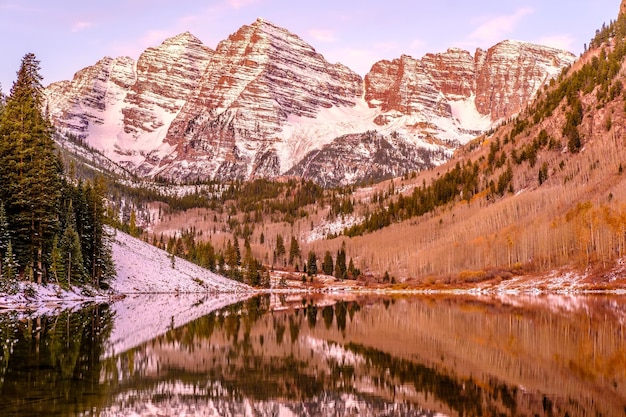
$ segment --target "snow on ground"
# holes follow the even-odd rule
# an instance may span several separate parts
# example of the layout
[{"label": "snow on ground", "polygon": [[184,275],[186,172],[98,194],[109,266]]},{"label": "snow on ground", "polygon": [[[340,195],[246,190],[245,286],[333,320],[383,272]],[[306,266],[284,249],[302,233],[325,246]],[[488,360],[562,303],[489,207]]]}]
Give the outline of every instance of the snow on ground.
[{"label": "snow on ground", "polygon": [[325,239],[328,234],[338,234],[346,228],[352,227],[362,221],[363,221],[363,217],[359,216],[350,215],[348,216],[338,216],[335,220],[318,225],[304,236],[307,243]]},{"label": "snow on ground", "polygon": [[241,294],[250,295],[255,293],[251,287],[218,275],[180,258],[175,258],[174,269],[168,253],[120,231],[115,231],[112,249],[117,272],[117,276],[109,282],[110,290],[106,291],[98,290],[89,287],[65,289],[56,284],[38,285],[21,281],[16,295],[0,293],[0,309],[28,310],[35,315],[46,314],[67,309],[78,308],[86,302],[100,302],[118,298],[122,295],[167,293],[172,294],[188,293],[205,294],[226,294],[232,297],[232,302],[236,302]]},{"label": "snow on ground", "polygon": [[171,257],[167,252],[122,232],[116,230],[113,245],[113,256],[118,276],[112,281],[111,286],[114,291],[122,294],[145,293],[190,293],[213,292],[227,293],[240,292],[253,292],[251,288],[245,285],[211,272],[181,258],[175,258],[173,268]]},{"label": "snow on ground", "polygon": [[53,314],[66,310],[74,310],[80,309],[83,304],[87,302],[101,302],[109,300],[110,297],[102,291],[98,292],[88,288],[73,287],[69,289],[65,289],[56,284],[38,285],[27,282],[18,282],[19,287],[17,293],[13,295],[0,293],[0,313],[4,310],[16,310],[27,312],[27,316],[37,316]]},{"label": "snow on ground", "polygon": [[285,172],[292,167],[295,161],[299,161],[309,152],[316,149],[320,149],[342,135],[357,133],[380,129],[373,121],[378,113],[377,109],[371,109],[363,98],[357,99],[354,106],[335,106],[327,109],[323,108],[319,110],[315,118],[290,115],[280,135],[282,141],[277,144],[277,151],[281,164],[281,172]]}]

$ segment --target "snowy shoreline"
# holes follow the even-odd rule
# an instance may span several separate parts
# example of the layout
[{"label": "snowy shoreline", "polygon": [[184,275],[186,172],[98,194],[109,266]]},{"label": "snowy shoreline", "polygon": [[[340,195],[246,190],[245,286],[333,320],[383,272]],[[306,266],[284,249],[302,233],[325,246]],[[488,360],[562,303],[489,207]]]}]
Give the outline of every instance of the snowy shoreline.
[{"label": "snowy shoreline", "polygon": [[316,277],[317,286],[302,286],[296,281],[290,281],[290,287],[277,287],[281,272],[276,272],[274,288],[259,290],[221,276],[180,258],[175,258],[173,262],[170,255],[166,252],[120,231],[115,230],[112,249],[117,275],[110,283],[110,290],[99,290],[89,287],[72,287],[68,289],[56,284],[38,285],[21,281],[16,295],[0,294],[0,312],[13,311],[27,311],[32,314],[44,314],[77,308],[90,303],[117,303],[129,297],[143,296],[152,299],[156,296],[170,297],[177,296],[218,299],[225,306],[259,294],[306,294],[317,293],[337,295],[345,294],[400,295],[470,295],[486,296],[515,295],[626,295],[626,285],[617,276],[610,281],[615,286],[602,288],[593,285],[583,276],[563,272],[543,277],[517,277],[497,282],[476,283],[468,286],[410,287],[368,285],[354,281],[337,282],[331,277]]}]

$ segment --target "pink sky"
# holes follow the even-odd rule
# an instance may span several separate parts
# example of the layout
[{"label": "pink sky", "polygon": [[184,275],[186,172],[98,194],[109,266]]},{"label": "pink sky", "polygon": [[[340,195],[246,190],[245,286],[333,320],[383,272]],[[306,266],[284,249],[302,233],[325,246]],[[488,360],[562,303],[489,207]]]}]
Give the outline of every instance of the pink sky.
[{"label": "pink sky", "polygon": [[296,33],[332,62],[341,62],[364,76],[377,60],[395,58],[405,54],[418,58],[429,52],[441,52],[452,46],[464,48],[473,53],[476,47],[487,48],[504,39],[514,39],[564,48],[578,54],[602,24],[616,18],[620,0],[572,0],[565,2],[538,0],[476,0],[471,2],[447,0],[429,1],[417,0],[324,0],[297,2],[282,0],[223,0],[213,1],[119,0],[99,1],[69,0],[58,2],[39,0],[0,0],[0,57],[0,83],[5,94],[9,92],[22,56],[28,52],[34,52],[40,60],[45,84],[71,78],[76,71],[93,64],[103,57],[126,55],[136,59],[143,50],[181,32],[190,31],[211,48],[243,25],[252,23],[258,16]]}]

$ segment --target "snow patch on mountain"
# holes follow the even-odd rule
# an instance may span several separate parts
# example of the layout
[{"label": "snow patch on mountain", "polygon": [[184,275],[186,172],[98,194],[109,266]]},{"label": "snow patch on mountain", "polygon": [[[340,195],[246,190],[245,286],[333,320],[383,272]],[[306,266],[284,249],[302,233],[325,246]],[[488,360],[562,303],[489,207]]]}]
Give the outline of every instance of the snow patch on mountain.
[{"label": "snow patch on mountain", "polygon": [[475,101],[476,97],[473,93],[469,98],[449,101],[453,118],[457,121],[460,126],[467,130],[474,131],[485,131],[492,127],[494,123],[488,115],[484,115],[478,112]]}]

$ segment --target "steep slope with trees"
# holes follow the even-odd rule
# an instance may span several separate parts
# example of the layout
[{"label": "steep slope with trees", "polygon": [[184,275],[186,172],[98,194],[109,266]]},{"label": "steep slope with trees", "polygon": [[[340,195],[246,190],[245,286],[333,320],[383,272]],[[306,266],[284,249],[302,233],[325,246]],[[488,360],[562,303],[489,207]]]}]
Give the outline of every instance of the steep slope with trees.
[{"label": "steep slope with trees", "polygon": [[429,282],[475,281],[524,273],[544,273],[560,268],[574,269],[598,277],[600,286],[611,285],[612,271],[620,268],[626,245],[626,184],[624,180],[626,108],[623,86],[626,75],[626,16],[622,12],[618,19],[598,31],[585,55],[567,72],[540,93],[536,102],[520,115],[489,134],[478,138],[459,151],[450,163],[403,184],[402,190],[381,205],[358,209],[365,220],[345,230],[344,234],[356,237],[347,241],[347,249],[369,268],[380,273],[386,269],[404,278],[416,278]]},{"label": "steep slope with trees", "polygon": [[88,283],[102,287],[113,274],[110,247],[104,228],[104,189],[99,182],[85,183],[66,178],[52,139],[53,129],[41,111],[43,100],[39,62],[33,53],[24,55],[17,77],[0,115],[0,273],[2,290],[10,292],[16,288],[15,283],[18,279],[33,281],[38,283],[57,282],[69,285]]},{"label": "steep slope with trees", "polygon": [[[473,283],[489,280],[506,280],[515,276],[540,277],[557,273],[570,278],[561,281],[569,286],[575,277],[585,277],[587,288],[609,288],[620,284],[626,250],[626,185],[624,170],[626,162],[625,130],[626,122],[626,97],[623,86],[626,76],[626,15],[622,12],[618,19],[599,30],[582,58],[540,92],[536,101],[515,118],[461,148],[450,162],[432,170],[406,175],[391,181],[358,189],[328,190],[296,211],[303,215],[292,217],[287,222],[268,211],[274,197],[270,197],[260,205],[248,204],[246,211],[224,199],[226,211],[198,210],[193,233],[199,236],[209,228],[204,238],[226,242],[223,233],[244,228],[255,256],[268,264],[296,272],[311,266],[314,258],[316,272],[332,270],[328,264],[343,265],[336,277],[384,281],[407,280],[422,284],[453,283]],[[190,225],[190,216],[173,214],[174,220],[155,225],[153,230],[163,231],[182,221]]]}]

